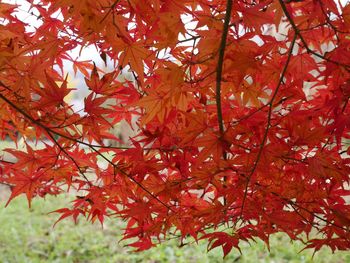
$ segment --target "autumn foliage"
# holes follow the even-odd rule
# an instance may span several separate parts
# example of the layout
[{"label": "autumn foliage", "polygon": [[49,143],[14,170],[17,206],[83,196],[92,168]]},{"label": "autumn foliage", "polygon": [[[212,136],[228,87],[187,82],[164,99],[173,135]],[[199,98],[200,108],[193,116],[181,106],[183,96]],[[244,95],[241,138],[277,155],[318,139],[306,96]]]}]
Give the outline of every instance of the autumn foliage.
[{"label": "autumn foliage", "polygon": [[[103,222],[106,217],[123,218],[127,223],[123,238],[138,250],[144,250],[170,238],[179,238],[181,245],[189,235],[196,240],[207,239],[210,249],[221,245],[225,255],[242,242],[260,238],[268,244],[271,233],[286,232],[292,240],[302,240],[307,248],[319,249],[325,245],[334,250],[350,250],[350,147],[350,108],[348,102],[350,95],[350,5],[333,0],[306,1],[280,0],[74,0],[26,1],[26,6],[0,3],[0,139],[24,140],[25,149],[6,149],[6,156],[12,156],[12,161],[2,155],[0,163],[0,182],[11,186],[12,194],[9,201],[24,193],[30,202],[35,197],[71,192],[77,199],[58,211],[60,219],[71,217]],[[84,109],[76,110],[66,98],[76,91],[67,81],[80,74],[85,76],[85,85],[90,92],[84,99]],[[127,123],[133,128],[135,134],[117,143],[110,143],[119,140],[110,128]],[[89,60],[81,60],[80,53],[92,47],[100,53]],[[33,26],[17,14],[22,9],[38,24]],[[102,63],[113,65],[107,70],[102,69]],[[128,72],[134,79],[121,78]],[[32,146],[40,141],[43,148]]]}]

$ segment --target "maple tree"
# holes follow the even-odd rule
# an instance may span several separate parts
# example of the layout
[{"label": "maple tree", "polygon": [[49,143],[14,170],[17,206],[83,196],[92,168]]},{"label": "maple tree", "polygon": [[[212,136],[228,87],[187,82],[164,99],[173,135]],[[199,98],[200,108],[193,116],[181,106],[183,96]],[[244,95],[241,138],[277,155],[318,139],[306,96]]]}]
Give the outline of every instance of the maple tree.
[{"label": "maple tree", "polygon": [[[123,238],[130,239],[130,246],[142,251],[170,238],[184,239],[191,235],[195,240],[206,239],[210,249],[221,246],[225,255],[235,248],[239,249],[239,242],[259,238],[269,244],[269,235],[284,231],[291,239],[305,242],[306,247],[317,250],[328,245],[333,251],[350,249],[349,131],[350,123],[348,102],[350,95],[350,4],[331,0],[308,1],[278,0],[128,0],[28,1],[25,12],[39,23],[33,27],[17,14],[24,6],[0,2],[0,136],[17,142],[18,134],[25,140],[25,149],[6,149],[16,160],[12,162],[3,157],[0,162],[0,182],[11,186],[12,193],[9,201],[21,194],[26,194],[29,204],[32,198],[69,192],[75,193],[76,199],[71,206],[57,210],[61,219],[82,217],[103,223],[105,217],[123,218],[127,223]],[[89,93],[84,99],[84,111],[77,111],[65,98],[75,90],[69,87],[67,77],[83,73]],[[133,127],[135,134],[120,146],[110,146],[108,141],[119,141],[110,129],[122,121]],[[101,55],[88,61],[81,59],[80,53],[93,46]],[[100,61],[114,65],[112,70],[104,71],[96,66]],[[120,79],[127,70],[133,74],[134,80]],[[43,148],[35,148],[29,141],[42,142]],[[67,70],[68,63],[74,72]]]}]

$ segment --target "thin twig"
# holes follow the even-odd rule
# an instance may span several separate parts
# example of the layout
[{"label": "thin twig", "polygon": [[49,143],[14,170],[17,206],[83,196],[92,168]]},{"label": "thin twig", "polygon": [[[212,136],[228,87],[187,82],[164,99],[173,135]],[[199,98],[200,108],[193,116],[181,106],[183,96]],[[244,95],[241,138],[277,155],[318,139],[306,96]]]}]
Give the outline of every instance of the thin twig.
[{"label": "thin twig", "polygon": [[[144,191],[168,209],[174,212],[174,210],[162,201],[156,196],[152,193],[139,182],[138,182],[130,175],[124,171],[120,169],[97,150],[89,144],[82,141],[78,141],[75,139],[50,129],[40,122],[40,121],[36,120],[32,117],[26,112],[20,108],[7,98],[3,95],[0,92],[0,98],[3,100],[29,120],[33,123],[45,130],[48,134],[52,133],[72,141],[80,143],[87,146],[93,150],[100,156],[108,162],[113,165],[114,169],[115,168],[117,167],[119,172],[120,172],[126,176],[135,183]],[[1,86],[4,83],[0,83]]]},{"label": "thin twig", "polygon": [[344,67],[347,71],[350,71],[350,65],[345,64],[338,61],[336,61],[323,55],[316,52],[309,47],[306,41],[300,32],[299,28],[296,25],[294,21],[289,13],[285,4],[283,0],[278,0],[284,13],[286,17],[293,29],[295,33],[299,38],[304,46],[307,52],[312,54],[317,57],[321,59],[336,65]]},{"label": "thin twig", "polygon": [[267,124],[259,150],[255,161],[253,165],[253,167],[247,178],[247,181],[245,186],[244,195],[242,202],[240,216],[241,219],[243,213],[245,202],[247,197],[248,189],[251,179],[260,161],[263,150],[264,147],[267,140],[268,133],[271,125],[271,121],[273,106],[274,101],[281,86],[287,70],[291,58],[297,35],[295,33],[291,42],[290,47],[288,54],[287,60],[282,71],[279,81],[270,101],[268,104],[269,108],[267,119]]}]

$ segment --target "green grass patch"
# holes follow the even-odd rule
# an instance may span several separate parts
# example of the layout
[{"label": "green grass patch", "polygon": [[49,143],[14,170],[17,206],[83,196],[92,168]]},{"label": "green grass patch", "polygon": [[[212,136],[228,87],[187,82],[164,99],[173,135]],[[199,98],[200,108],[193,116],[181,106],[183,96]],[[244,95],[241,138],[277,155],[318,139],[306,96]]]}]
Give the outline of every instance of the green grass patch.
[{"label": "green grass patch", "polygon": [[[4,209],[4,201],[1,202],[0,213],[0,262],[23,262],[27,263],[32,262],[120,262],[211,262],[312,262],[312,251],[305,251],[298,253],[303,247],[302,243],[295,242],[291,243],[286,236],[280,234],[271,237],[271,252],[268,252],[263,242],[242,245],[243,256],[238,251],[234,251],[223,260],[221,248],[217,248],[210,252],[206,253],[206,243],[192,244],[179,248],[177,240],[172,240],[150,250],[139,253],[134,253],[122,242],[118,242],[121,237],[122,222],[115,220],[107,220],[103,228],[98,224],[92,224],[81,219],[76,226],[71,220],[65,220],[59,223],[53,229],[53,223],[58,219],[58,214],[49,214],[47,213],[67,205],[67,197],[50,197],[45,200],[33,199],[32,209],[28,208],[26,199],[22,197],[15,199],[8,207]],[[313,262],[350,262],[350,254],[346,252],[338,252],[333,255],[329,249],[323,249],[315,255]]]}]

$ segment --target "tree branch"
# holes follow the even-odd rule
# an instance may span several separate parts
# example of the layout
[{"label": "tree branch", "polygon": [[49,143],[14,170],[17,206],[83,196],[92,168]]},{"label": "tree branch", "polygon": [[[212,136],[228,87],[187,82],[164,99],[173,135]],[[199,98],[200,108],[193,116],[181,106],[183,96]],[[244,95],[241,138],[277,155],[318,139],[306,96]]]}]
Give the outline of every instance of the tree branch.
[{"label": "tree branch", "polygon": [[278,0],[284,13],[286,17],[293,29],[296,35],[297,35],[304,46],[307,52],[321,59],[326,61],[343,67],[348,71],[350,70],[350,65],[345,64],[327,57],[312,50],[308,45],[306,41],[301,34],[299,29],[296,25],[294,21],[289,13],[285,4],[283,0]]},{"label": "tree branch", "polygon": [[226,43],[229,27],[230,17],[231,19],[232,4],[233,0],[227,0],[225,18],[223,28],[223,32],[221,37],[221,41],[219,49],[219,55],[218,62],[216,70],[216,101],[218,120],[219,128],[221,136],[222,137],[224,133],[224,129],[222,112],[221,93],[221,84],[222,78],[223,64],[225,51]]},{"label": "tree branch", "polygon": [[[52,133],[62,137],[69,140],[82,144],[87,146],[95,152],[109,163],[113,165],[113,167],[118,169],[119,172],[126,176],[132,181],[136,184],[144,191],[157,201],[167,208],[167,209],[172,211],[175,212],[173,209],[166,204],[139,182],[137,181],[130,175],[121,169],[120,169],[113,163],[109,160],[102,154],[92,146],[89,144],[70,137],[62,134],[51,129],[47,127],[39,121],[30,116],[29,114],[20,108],[7,98],[3,95],[0,92],[0,98],[8,104],[18,112],[20,113],[34,124],[40,127],[46,131],[49,135],[50,136],[52,136],[51,132]],[[8,86],[4,85],[0,80],[0,85],[7,87]]]},{"label": "tree branch", "polygon": [[268,104],[267,104],[269,107],[267,119],[267,124],[259,150],[251,171],[247,177],[247,181],[245,186],[244,195],[242,202],[240,216],[241,219],[243,213],[245,202],[247,197],[248,189],[251,179],[253,175],[257,168],[259,161],[260,161],[263,150],[264,147],[267,140],[268,132],[271,126],[271,119],[273,107],[273,104],[279,90],[283,82],[292,54],[296,39],[297,35],[295,33],[291,42],[288,54],[287,60],[282,71],[279,81],[275,90]]}]

